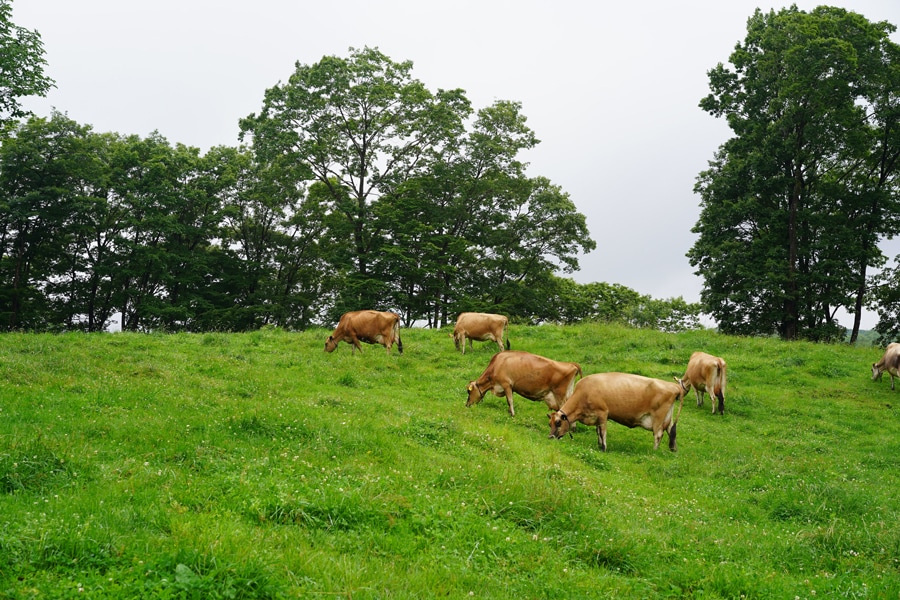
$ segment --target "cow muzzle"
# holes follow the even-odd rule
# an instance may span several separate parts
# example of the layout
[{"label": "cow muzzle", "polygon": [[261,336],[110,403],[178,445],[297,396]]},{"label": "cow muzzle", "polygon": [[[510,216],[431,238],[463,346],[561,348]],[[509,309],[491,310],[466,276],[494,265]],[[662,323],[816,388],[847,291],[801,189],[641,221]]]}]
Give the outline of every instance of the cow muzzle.
[{"label": "cow muzzle", "polygon": [[570,424],[567,415],[561,411],[549,414],[550,426],[550,430],[549,439],[559,439],[563,437],[569,428]]}]

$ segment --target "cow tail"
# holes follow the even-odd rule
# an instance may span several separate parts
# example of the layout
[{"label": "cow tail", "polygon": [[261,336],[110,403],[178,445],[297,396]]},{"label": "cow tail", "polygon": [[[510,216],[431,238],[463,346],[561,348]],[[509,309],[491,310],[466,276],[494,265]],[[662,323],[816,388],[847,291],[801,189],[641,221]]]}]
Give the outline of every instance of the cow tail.
[{"label": "cow tail", "polygon": [[508,331],[508,320],[507,323],[504,327],[504,335],[506,339],[505,343],[505,347],[506,351],[511,349],[511,345],[509,340]]},{"label": "cow tail", "polygon": [[724,405],[724,390],[726,386],[726,366],[723,360],[720,359],[717,364],[717,376],[716,376],[714,393],[716,398]]},{"label": "cow tail", "polygon": [[402,356],[403,350],[403,346],[402,341],[400,336],[400,332],[399,319],[394,323],[394,334],[397,341],[398,351]]},{"label": "cow tail", "polygon": [[686,393],[683,388],[684,387],[678,386],[681,388],[678,393],[679,395],[679,403],[678,412],[673,421],[673,431],[675,426],[680,418],[681,410],[682,410],[684,397]]}]

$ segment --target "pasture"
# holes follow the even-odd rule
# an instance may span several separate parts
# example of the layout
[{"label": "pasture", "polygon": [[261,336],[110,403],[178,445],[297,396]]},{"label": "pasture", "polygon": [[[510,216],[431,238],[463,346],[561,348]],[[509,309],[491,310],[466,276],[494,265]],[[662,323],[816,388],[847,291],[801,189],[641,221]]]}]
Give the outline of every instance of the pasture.
[{"label": "pasture", "polygon": [[473,352],[456,352],[446,330],[402,330],[404,355],[365,344],[361,357],[343,343],[332,355],[322,352],[328,331],[155,335],[126,334],[0,335],[0,597],[15,598],[637,598],[897,598],[900,593],[900,391],[870,380],[870,364],[881,357],[878,349],[728,337],[709,331],[669,334],[601,325],[510,327],[511,347],[581,364],[585,374],[621,370],[669,380],[682,374],[692,351],[703,350],[727,359],[726,415],[710,415],[709,399],[698,409],[692,392],[686,395],[678,426],[678,453],[653,449],[650,432],[609,424],[607,454],[598,451],[595,430],[579,425],[572,437],[549,441],[546,406],[515,396],[516,417],[508,417],[505,401],[490,394],[473,408],[465,408],[465,385],[480,375],[497,346],[476,342]]}]

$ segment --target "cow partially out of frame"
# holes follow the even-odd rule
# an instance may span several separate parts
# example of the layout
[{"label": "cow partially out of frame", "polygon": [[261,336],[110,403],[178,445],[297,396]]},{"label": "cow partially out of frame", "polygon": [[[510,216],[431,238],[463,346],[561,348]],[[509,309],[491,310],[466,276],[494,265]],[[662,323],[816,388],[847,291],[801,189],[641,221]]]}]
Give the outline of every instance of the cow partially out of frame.
[{"label": "cow partially out of frame", "polygon": [[881,359],[872,365],[872,381],[879,381],[884,371],[889,373],[891,381],[891,390],[895,390],[894,381],[894,377],[900,377],[899,369],[900,371],[900,343],[895,342],[888,345]]}]

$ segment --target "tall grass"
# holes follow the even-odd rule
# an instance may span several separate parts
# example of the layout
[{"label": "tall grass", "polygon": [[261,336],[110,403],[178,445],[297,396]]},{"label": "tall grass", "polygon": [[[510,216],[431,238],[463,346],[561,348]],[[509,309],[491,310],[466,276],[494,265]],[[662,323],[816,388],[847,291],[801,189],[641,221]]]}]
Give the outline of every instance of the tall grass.
[{"label": "tall grass", "polygon": [[710,331],[670,334],[599,325],[572,327],[511,327],[512,347],[582,364],[585,374],[617,370],[667,379],[682,374],[690,353],[699,349],[724,357],[730,364],[725,416],[713,415],[687,395],[679,424],[679,452],[653,451],[651,433],[610,424],[607,453],[600,453],[593,429],[580,426],[571,438],[549,441],[545,406],[516,396],[516,417],[507,416],[505,400],[488,395],[481,404],[465,409],[465,384],[482,373],[494,350],[484,343],[462,356],[443,331],[405,330],[403,356],[370,345],[354,357],[345,344],[332,354],[322,352],[326,331],[153,335],[0,335],[0,597],[21,598],[426,598],[743,598],[899,597],[900,587],[900,504],[897,500],[900,442],[896,392],[868,378],[878,350],[722,336]]}]

